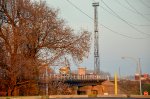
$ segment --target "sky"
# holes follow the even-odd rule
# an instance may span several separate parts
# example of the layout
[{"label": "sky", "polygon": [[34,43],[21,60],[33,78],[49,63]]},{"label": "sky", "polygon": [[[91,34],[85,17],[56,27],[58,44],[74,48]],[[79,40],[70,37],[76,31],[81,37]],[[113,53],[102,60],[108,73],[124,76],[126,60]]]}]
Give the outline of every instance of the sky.
[{"label": "sky", "polygon": [[[119,73],[119,69],[120,67],[120,75],[123,76],[134,75],[136,71],[137,63],[138,59],[140,59],[142,71],[142,73],[149,73],[150,75],[150,0],[46,0],[46,3],[49,7],[59,9],[59,17],[65,20],[66,24],[70,26],[74,31],[76,33],[80,32],[82,30],[87,30],[92,33],[91,40],[92,44],[91,45],[91,49],[88,58],[85,58],[83,62],[79,64],[81,67],[85,67],[88,69],[92,69],[93,71],[94,65],[94,50],[93,52],[94,46],[93,47],[94,37],[93,39],[94,31],[94,21],[93,23],[94,15],[94,9],[92,5],[93,2],[99,2],[100,6],[98,8],[99,36],[99,40],[100,62],[100,70],[107,72],[109,72],[112,76],[115,72]],[[71,67],[73,69],[77,69],[77,68],[76,64],[72,64]],[[120,58],[122,57],[127,57],[124,59]]]}]

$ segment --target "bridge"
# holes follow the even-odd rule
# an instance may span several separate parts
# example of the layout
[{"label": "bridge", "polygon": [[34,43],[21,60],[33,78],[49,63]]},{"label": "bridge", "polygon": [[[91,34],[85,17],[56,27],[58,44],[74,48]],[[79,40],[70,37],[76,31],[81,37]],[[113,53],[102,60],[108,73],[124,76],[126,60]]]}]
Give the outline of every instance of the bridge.
[{"label": "bridge", "polygon": [[84,75],[76,75],[78,74],[74,75],[70,75],[56,74],[51,74],[46,77],[47,76],[41,76],[40,78],[41,82],[45,83],[49,81],[49,80],[56,81],[63,81],[68,84],[74,86],[79,86],[94,85],[101,84],[103,81],[108,80],[108,77],[104,75],[98,75],[92,74],[88,75],[90,74]]},{"label": "bridge", "polygon": [[87,74],[83,75],[75,74],[68,75],[58,74],[50,74],[46,76],[45,75],[41,76],[40,75],[40,80],[39,85],[40,83],[40,88],[44,91],[45,91],[44,93],[46,93],[46,90],[48,87],[48,83],[50,82],[54,83],[53,82],[55,83],[56,81],[56,84],[59,84],[59,82],[63,82],[69,85],[71,89],[73,92],[73,94],[88,94],[93,93],[93,91],[99,94],[103,92],[103,88],[102,83],[103,82],[109,79],[108,78],[108,77],[103,75]]}]

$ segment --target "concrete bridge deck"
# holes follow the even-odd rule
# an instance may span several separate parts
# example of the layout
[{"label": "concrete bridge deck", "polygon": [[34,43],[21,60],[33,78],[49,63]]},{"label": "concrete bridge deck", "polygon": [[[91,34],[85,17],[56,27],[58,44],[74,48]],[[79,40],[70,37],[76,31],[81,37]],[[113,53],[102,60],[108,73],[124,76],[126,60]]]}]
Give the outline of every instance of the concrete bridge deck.
[{"label": "concrete bridge deck", "polygon": [[109,77],[98,75],[66,75],[56,74],[52,74],[46,77],[45,76],[41,77],[40,76],[40,81],[44,83],[48,82],[49,80],[60,81],[64,81],[64,82],[74,86],[78,86],[91,85],[95,85],[99,84],[104,81],[109,79],[107,78]]}]

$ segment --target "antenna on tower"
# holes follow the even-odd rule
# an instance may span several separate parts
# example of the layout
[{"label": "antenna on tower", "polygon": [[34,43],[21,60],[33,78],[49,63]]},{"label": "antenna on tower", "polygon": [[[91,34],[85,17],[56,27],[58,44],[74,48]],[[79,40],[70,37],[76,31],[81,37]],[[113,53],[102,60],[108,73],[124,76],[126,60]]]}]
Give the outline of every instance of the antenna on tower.
[{"label": "antenna on tower", "polygon": [[98,27],[98,14],[97,7],[99,6],[99,2],[95,2],[92,4],[94,8],[94,73],[96,74],[100,74],[100,63],[99,50],[99,40]]}]

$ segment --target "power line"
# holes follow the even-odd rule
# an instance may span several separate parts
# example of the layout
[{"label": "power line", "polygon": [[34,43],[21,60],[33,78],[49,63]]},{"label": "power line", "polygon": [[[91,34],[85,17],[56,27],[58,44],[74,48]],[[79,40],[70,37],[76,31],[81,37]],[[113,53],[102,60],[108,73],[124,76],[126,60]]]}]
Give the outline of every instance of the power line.
[{"label": "power line", "polygon": [[[122,4],[119,0],[114,0],[122,7],[123,7],[129,11],[133,13],[137,14],[137,12],[132,10],[132,9],[129,8]],[[129,23],[137,26],[150,26],[150,24],[136,24],[131,22]],[[150,15],[150,14],[142,14],[145,15]],[[142,0],[140,0],[140,1],[141,1]],[[139,15],[139,14],[138,13],[138,15]]]},{"label": "power line", "polygon": [[114,13],[117,18],[121,20],[133,29],[140,33],[140,34],[144,34],[148,36],[150,36],[150,34],[148,34],[144,32],[139,30],[130,24],[129,22],[122,18],[114,11],[102,0],[101,0],[106,7]]},{"label": "power line", "polygon": [[[140,24],[136,24],[128,21],[128,23],[133,24],[131,25],[142,26],[150,26],[150,25]],[[102,8],[107,12],[112,15],[116,17],[118,17],[114,14],[113,14],[107,10],[107,9],[102,6],[99,6]]]},{"label": "power line", "polygon": [[[132,39],[145,39],[147,37],[143,38],[136,38],[122,34],[118,32],[113,30],[106,26],[102,24],[99,24],[102,26],[113,33],[114,33],[121,36]],[[70,1],[68,0],[66,0],[66,1],[79,11],[93,21],[94,19],[83,11],[78,7]]]},{"label": "power line", "polygon": [[140,38],[136,38],[126,35],[120,33],[109,28],[104,25],[101,25],[113,33],[115,33],[115,34],[123,36],[127,38],[134,39],[145,39],[149,37]]},{"label": "power line", "polygon": [[[123,7],[129,11],[133,13],[137,14],[137,12],[129,8],[120,2],[120,0],[114,0],[122,7]],[[142,14],[145,15],[150,15],[150,14]],[[138,0],[140,1],[142,0]]]},{"label": "power line", "polygon": [[136,10],[134,11],[145,19],[149,21],[150,21],[150,19],[149,19],[146,17],[135,8],[127,1],[129,0],[125,0],[126,3],[134,10]]},{"label": "power line", "polygon": [[92,1],[97,2],[95,0]]},{"label": "power line", "polygon": [[102,24],[101,25],[110,31],[114,33],[128,38],[133,39],[145,39],[150,37],[137,38],[126,35],[125,35],[113,30]]},{"label": "power line", "polygon": [[67,0],[66,1],[79,11],[91,19],[94,20],[94,19],[87,14],[74,4],[70,1],[68,0]]},{"label": "power line", "polygon": [[150,8],[150,6],[146,4],[143,0],[139,0],[143,5],[149,8]]},{"label": "power line", "polygon": [[130,11],[137,14],[136,12],[122,4],[119,0],[115,0],[118,4]]}]

